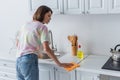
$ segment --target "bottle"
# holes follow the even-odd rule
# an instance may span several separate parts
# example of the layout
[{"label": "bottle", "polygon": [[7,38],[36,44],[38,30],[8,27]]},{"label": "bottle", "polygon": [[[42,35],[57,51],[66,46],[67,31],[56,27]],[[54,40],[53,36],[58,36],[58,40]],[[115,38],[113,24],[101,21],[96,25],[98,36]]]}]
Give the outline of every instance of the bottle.
[{"label": "bottle", "polygon": [[77,57],[81,59],[85,58],[84,57],[84,55],[83,51],[81,51],[80,47],[81,49],[81,45],[78,45]]}]

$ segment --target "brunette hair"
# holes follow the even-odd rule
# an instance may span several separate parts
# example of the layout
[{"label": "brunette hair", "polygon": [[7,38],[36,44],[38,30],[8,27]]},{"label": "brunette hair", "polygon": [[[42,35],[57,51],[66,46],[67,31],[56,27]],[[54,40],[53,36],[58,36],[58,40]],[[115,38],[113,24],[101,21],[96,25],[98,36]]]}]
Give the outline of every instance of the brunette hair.
[{"label": "brunette hair", "polygon": [[36,20],[42,22],[46,13],[50,11],[52,13],[54,12],[51,10],[52,9],[44,5],[43,5],[39,7],[36,11],[33,16],[33,20]]}]

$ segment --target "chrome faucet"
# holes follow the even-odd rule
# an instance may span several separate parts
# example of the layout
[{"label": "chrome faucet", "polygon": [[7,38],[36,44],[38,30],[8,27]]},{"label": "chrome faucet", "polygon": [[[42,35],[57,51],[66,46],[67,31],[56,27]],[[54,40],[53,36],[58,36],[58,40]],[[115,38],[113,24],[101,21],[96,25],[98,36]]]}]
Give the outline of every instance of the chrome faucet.
[{"label": "chrome faucet", "polygon": [[51,48],[54,52],[57,51],[56,45],[54,48],[53,39],[53,35],[51,30],[49,30],[49,34],[50,40]]}]

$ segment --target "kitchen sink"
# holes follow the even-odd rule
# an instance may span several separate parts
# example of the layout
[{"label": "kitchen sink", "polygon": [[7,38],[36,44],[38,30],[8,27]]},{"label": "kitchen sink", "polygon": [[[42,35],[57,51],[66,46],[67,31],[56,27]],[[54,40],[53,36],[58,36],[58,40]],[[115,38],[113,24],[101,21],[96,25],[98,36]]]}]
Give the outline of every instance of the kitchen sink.
[{"label": "kitchen sink", "polygon": [[[42,56],[43,57],[38,59],[50,60],[53,60],[46,54],[48,53],[43,53]],[[60,52],[56,52],[54,53],[57,58],[59,58],[63,56],[64,54]]]}]

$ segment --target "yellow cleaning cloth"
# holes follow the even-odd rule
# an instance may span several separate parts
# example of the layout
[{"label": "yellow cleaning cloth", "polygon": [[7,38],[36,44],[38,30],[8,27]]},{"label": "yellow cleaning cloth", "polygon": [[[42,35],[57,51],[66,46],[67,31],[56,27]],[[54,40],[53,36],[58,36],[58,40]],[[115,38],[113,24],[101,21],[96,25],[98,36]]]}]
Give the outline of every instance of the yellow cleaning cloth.
[{"label": "yellow cleaning cloth", "polygon": [[70,71],[80,66],[80,65],[74,62],[72,62],[73,66],[68,67],[64,67],[64,68],[66,71]]}]

